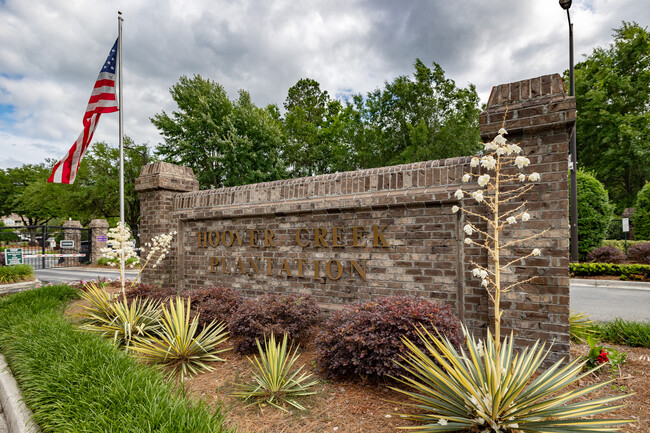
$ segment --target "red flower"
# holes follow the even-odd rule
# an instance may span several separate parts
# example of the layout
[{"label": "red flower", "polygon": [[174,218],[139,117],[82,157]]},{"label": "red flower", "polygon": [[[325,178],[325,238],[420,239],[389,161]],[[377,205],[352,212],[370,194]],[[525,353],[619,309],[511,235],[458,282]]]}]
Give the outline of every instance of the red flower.
[{"label": "red flower", "polygon": [[600,353],[597,358],[597,360],[599,364],[603,364],[609,361],[608,356],[608,352],[603,349],[601,349]]}]

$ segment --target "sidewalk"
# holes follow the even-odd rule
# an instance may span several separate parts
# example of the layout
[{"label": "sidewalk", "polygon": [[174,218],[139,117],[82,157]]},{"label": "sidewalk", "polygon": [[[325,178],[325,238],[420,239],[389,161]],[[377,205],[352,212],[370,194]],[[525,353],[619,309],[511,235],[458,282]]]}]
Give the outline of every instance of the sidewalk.
[{"label": "sidewalk", "polygon": [[573,278],[569,281],[571,286],[586,286],[608,288],[639,290],[650,290],[650,282],[630,281],[599,279],[593,279]]},{"label": "sidewalk", "polygon": [[[16,292],[29,289],[41,283],[41,280],[35,279],[31,281],[17,283],[7,284],[0,284],[0,295],[2,295]],[[3,431],[0,428],[0,433]]]}]

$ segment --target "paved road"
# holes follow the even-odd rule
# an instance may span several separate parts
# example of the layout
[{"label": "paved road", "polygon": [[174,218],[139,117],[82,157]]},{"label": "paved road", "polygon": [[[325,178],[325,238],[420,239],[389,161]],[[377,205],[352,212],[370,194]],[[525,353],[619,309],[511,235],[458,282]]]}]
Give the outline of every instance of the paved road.
[{"label": "paved road", "polygon": [[593,320],[603,321],[619,318],[627,320],[650,321],[650,284],[644,283],[629,283],[616,281],[590,280],[573,279],[570,287],[571,297],[571,310],[589,314]]},{"label": "paved road", "polygon": [[[100,278],[107,278],[114,279],[119,278],[119,270],[100,268],[72,268],[59,268],[39,269],[34,271],[35,277],[41,281],[46,282],[50,282],[55,284],[64,282],[79,281],[87,281]],[[124,274],[131,280],[137,276],[137,271],[130,270]]]}]

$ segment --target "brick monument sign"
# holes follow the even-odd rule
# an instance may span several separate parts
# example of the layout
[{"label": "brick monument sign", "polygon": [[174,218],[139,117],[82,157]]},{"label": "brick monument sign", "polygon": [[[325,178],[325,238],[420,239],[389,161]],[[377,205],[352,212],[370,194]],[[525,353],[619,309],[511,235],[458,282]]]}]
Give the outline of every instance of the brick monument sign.
[{"label": "brick monument sign", "polygon": [[[143,244],[156,235],[173,230],[178,232],[170,257],[157,268],[144,270],[142,282],[164,284],[181,290],[216,285],[230,286],[249,296],[265,293],[309,293],[324,306],[333,308],[386,295],[416,295],[454,306],[461,320],[477,335],[483,335],[492,313],[487,293],[471,274],[471,261],[488,266],[486,251],[463,244],[464,214],[450,211],[454,204],[480,213],[486,210],[472,199],[454,199],[454,193],[462,184],[463,173],[470,171],[470,156],[441,160],[211,190],[198,191],[198,184],[190,168],[160,162],[145,166],[135,184],[141,199],[140,233]],[[494,87],[485,110],[479,117],[482,140],[491,141],[505,121],[509,141],[519,143],[530,160],[529,172],[538,172],[542,178],[525,197],[532,219],[503,230],[505,238],[524,238],[549,227],[544,236],[505,253],[506,258],[526,254],[533,248],[542,248],[542,257],[528,257],[505,277],[507,282],[535,275],[537,279],[504,296],[503,333],[515,332],[517,344],[556,339],[552,361],[569,353],[568,142],[575,119],[575,100],[567,95],[559,75],[549,75]]]}]

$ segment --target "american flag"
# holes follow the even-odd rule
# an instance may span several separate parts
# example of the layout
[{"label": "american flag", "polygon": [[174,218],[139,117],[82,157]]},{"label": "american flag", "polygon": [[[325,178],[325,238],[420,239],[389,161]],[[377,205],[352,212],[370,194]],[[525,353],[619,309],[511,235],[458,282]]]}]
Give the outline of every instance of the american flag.
[{"label": "american flag", "polygon": [[91,141],[101,114],[118,111],[115,87],[116,62],[118,41],[116,40],[98,76],[83,118],[83,130],[64,158],[57,162],[47,182],[73,184],[75,179],[80,162]]}]

